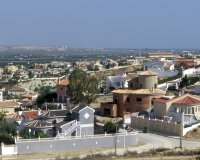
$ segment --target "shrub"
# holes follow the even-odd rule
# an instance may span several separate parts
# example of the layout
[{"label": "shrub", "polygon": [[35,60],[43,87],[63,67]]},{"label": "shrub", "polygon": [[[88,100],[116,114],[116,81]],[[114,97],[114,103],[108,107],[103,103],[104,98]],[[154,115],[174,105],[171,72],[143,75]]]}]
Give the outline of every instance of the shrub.
[{"label": "shrub", "polygon": [[47,138],[48,137],[43,131],[39,130],[35,132],[35,138],[39,138],[37,137],[43,138]]},{"label": "shrub", "polygon": [[194,159],[196,160],[200,160],[200,155],[199,155]]},{"label": "shrub", "polygon": [[104,128],[104,132],[109,133],[116,133],[116,125],[115,124],[111,122],[108,122],[104,125],[103,130]]},{"label": "shrub", "polygon": [[14,144],[14,139],[11,135],[4,131],[5,132],[0,132],[0,143],[4,142],[2,143],[6,144]]}]

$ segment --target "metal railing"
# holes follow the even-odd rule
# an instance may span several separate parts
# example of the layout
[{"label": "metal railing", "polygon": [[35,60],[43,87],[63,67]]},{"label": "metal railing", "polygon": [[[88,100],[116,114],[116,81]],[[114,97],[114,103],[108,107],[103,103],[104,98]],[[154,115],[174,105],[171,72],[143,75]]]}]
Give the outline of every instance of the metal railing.
[{"label": "metal railing", "polygon": [[15,141],[16,143],[25,142],[30,142],[45,141],[49,141],[64,140],[71,140],[80,139],[95,138],[113,137],[115,137],[115,135],[120,137],[121,136],[126,136],[135,135],[138,133],[136,132],[126,132],[122,133],[110,134],[105,133],[105,134],[92,135],[88,135],[74,136],[69,136],[59,137],[43,138],[38,138],[28,139],[16,138]]}]

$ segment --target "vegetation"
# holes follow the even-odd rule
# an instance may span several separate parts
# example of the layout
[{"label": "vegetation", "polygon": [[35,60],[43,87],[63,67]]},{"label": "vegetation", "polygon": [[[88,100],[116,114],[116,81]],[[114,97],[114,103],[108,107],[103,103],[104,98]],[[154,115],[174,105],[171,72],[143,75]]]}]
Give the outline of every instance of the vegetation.
[{"label": "vegetation", "polygon": [[99,92],[98,84],[99,84],[98,80],[94,77],[93,76],[89,76],[86,72],[80,69],[77,68],[70,74],[69,79],[68,91],[70,98],[70,100],[75,104],[83,103],[84,104],[89,104],[94,101],[97,97],[97,95]]},{"label": "vegetation", "polygon": [[1,112],[0,110],[0,122],[3,121],[5,116],[6,116],[6,112],[2,110]]},{"label": "vegetation", "polygon": [[38,91],[39,95],[36,100],[37,105],[38,104],[41,104],[45,102],[48,98],[48,96],[46,95],[50,94],[50,92],[52,88],[51,86],[41,86]]},{"label": "vegetation", "polygon": [[33,78],[34,77],[34,73],[31,71],[29,71],[28,74],[29,78]]},{"label": "vegetation", "polygon": [[21,137],[25,139],[37,138],[41,137],[39,138],[47,138],[48,137],[47,134],[45,134],[42,130],[38,130],[34,132],[36,133],[34,135],[29,133],[28,133],[26,129],[23,130],[19,133]]},{"label": "vegetation", "polygon": [[8,123],[4,121],[0,121],[0,143],[9,144],[14,144],[14,136],[16,136],[16,127],[14,123]]},{"label": "vegetation", "polygon": [[190,85],[192,85],[197,82],[199,81],[199,77],[187,77],[187,75],[185,75],[181,80],[180,84],[180,88],[182,88],[186,87]]},{"label": "vegetation", "polygon": [[169,77],[158,81],[158,84],[160,84],[164,83],[168,81],[172,81],[177,79],[181,77],[180,76],[179,74],[172,77]]},{"label": "vegetation", "polygon": [[104,125],[103,130],[104,128],[104,132],[109,133],[116,133],[116,129],[117,131],[116,126],[115,124],[111,122],[108,122]]}]

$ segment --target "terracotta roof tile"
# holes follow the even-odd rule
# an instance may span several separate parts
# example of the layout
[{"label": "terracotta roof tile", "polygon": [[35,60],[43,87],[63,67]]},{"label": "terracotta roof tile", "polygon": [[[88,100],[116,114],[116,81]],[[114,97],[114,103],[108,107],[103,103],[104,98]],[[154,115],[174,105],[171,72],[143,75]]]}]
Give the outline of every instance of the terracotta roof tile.
[{"label": "terracotta roof tile", "polygon": [[68,85],[69,83],[68,79],[62,79],[64,80],[60,80],[58,84],[61,85]]},{"label": "terracotta roof tile", "polygon": [[30,119],[34,119],[37,118],[38,114],[38,111],[36,110],[34,111],[24,111],[24,115]]},{"label": "terracotta roof tile", "polygon": [[139,89],[135,90],[125,89],[116,89],[118,90],[113,90],[112,93],[116,93],[129,94],[146,94],[144,95],[156,94],[160,95],[161,94],[162,95],[166,93],[165,91],[158,89],[151,90],[149,89]]},{"label": "terracotta roof tile", "polygon": [[176,101],[175,103],[178,104],[200,104],[200,99],[189,96],[185,97]]},{"label": "terracotta roof tile", "polygon": [[158,75],[158,73],[150,71],[145,71],[138,74],[140,76],[154,76]]}]

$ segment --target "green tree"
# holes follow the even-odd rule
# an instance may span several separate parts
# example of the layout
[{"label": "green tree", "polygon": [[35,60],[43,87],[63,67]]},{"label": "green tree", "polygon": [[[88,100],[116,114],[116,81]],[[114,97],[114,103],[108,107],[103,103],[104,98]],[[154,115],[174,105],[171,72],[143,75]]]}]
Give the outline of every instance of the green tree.
[{"label": "green tree", "polygon": [[29,71],[28,74],[29,78],[33,78],[34,77],[34,73],[31,71]]},{"label": "green tree", "polygon": [[39,92],[39,95],[36,100],[37,105],[38,104],[41,104],[45,102],[46,99],[45,99],[48,94],[49,94],[52,87],[50,86],[41,86],[39,89],[38,94]]},{"label": "green tree", "polygon": [[104,125],[103,130],[104,128],[104,132],[109,133],[116,133],[116,125],[115,124],[111,122],[108,122]]},{"label": "green tree", "polygon": [[6,116],[6,112],[2,110],[1,112],[0,110],[0,121],[3,121],[5,116]]},{"label": "green tree", "polygon": [[186,74],[181,80],[180,84],[180,88],[186,87],[189,86],[190,82],[190,80],[187,76]]},{"label": "green tree", "polygon": [[47,134],[46,134],[41,130],[37,130],[35,133],[35,138],[39,138],[37,137],[43,138],[47,138],[48,137]]},{"label": "green tree", "polygon": [[70,97],[70,100],[75,104],[84,103],[89,104],[95,100],[99,91],[98,85],[98,81],[95,77],[91,77],[84,71],[80,69],[77,68],[70,74],[69,78],[68,93]]},{"label": "green tree", "polygon": [[2,142],[6,144],[14,144],[14,140],[13,136],[17,135],[16,134],[16,125],[13,123],[9,123],[2,121],[0,123],[0,143],[2,143]]}]

